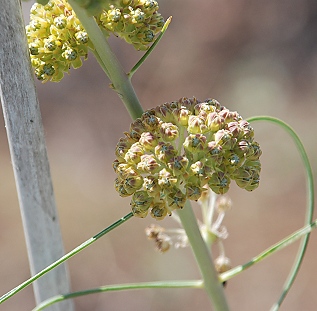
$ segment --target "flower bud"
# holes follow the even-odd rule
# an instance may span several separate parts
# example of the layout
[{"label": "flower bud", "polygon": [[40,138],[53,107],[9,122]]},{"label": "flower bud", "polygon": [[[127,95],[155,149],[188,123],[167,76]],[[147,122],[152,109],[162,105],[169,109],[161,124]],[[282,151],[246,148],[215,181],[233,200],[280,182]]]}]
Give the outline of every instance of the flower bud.
[{"label": "flower bud", "polygon": [[239,122],[240,127],[243,131],[243,138],[245,139],[249,139],[253,138],[254,134],[254,130],[253,129],[250,125],[246,120],[242,120],[240,121]]},{"label": "flower bud", "polygon": [[153,198],[149,196],[147,192],[145,191],[138,191],[134,193],[131,200],[131,205],[139,209],[146,210],[150,207],[153,200]]},{"label": "flower bud", "polygon": [[177,184],[177,178],[175,177],[169,172],[164,168],[159,172],[158,185],[163,189],[169,188],[172,187]]},{"label": "flower bud", "polygon": [[257,142],[253,142],[250,146],[250,151],[247,157],[249,161],[254,161],[258,160],[262,153],[262,152],[258,143]]},{"label": "flower bud", "polygon": [[144,153],[144,151],[140,143],[136,142],[138,143],[134,143],[126,153],[124,157],[124,158],[128,163],[132,164],[136,164],[140,162],[141,161],[141,157]]},{"label": "flower bud", "polygon": [[229,109],[223,108],[225,109],[222,109],[219,113],[220,116],[224,118],[226,123],[229,123],[233,121],[238,119],[239,115],[238,116],[237,112],[233,112],[228,110]]},{"label": "flower bud", "polygon": [[175,120],[175,117],[173,113],[173,109],[169,103],[165,103],[165,104],[155,107],[154,111],[155,111],[156,116],[162,120],[163,120],[172,124]]},{"label": "flower bud", "polygon": [[224,156],[224,152],[222,148],[223,147],[219,145],[214,141],[210,141],[207,146],[208,154],[210,159],[214,161],[212,162],[215,163],[219,166],[222,162],[223,156]]},{"label": "flower bud", "polygon": [[228,125],[228,129],[232,134],[232,136],[236,138],[240,138],[242,135],[242,131],[240,127],[238,122],[236,121],[232,122],[229,122]]},{"label": "flower bud", "polygon": [[130,129],[130,135],[133,139],[138,140],[139,140],[141,136],[146,130],[141,119],[139,118],[132,123],[131,122]]},{"label": "flower bud", "polygon": [[151,196],[156,197],[160,195],[161,188],[158,183],[158,179],[156,177],[152,176],[146,176],[148,177],[144,177],[143,187]]},{"label": "flower bud", "polygon": [[116,156],[120,158],[124,158],[125,155],[129,149],[131,147],[132,143],[128,138],[120,138],[119,142],[117,143],[115,152]]},{"label": "flower bud", "polygon": [[115,183],[115,188],[117,192],[118,192],[121,197],[124,197],[132,195],[130,194],[132,193],[128,193],[124,187],[124,180],[120,179],[121,178],[116,178]]},{"label": "flower bud", "polygon": [[225,123],[225,122],[224,118],[215,112],[211,112],[213,113],[209,113],[206,119],[206,125],[209,130],[213,132],[217,132],[218,130],[222,129]]},{"label": "flower bud", "polygon": [[171,171],[172,169],[173,175],[177,176],[186,172],[188,164],[188,160],[186,157],[182,156],[178,156],[173,158],[168,162],[168,166]]},{"label": "flower bud", "polygon": [[126,191],[126,192],[131,194],[135,192],[137,190],[141,188],[143,184],[143,180],[142,176],[136,174],[133,174],[126,176],[124,180],[124,187]]},{"label": "flower bud", "polygon": [[163,140],[166,141],[172,141],[176,139],[179,135],[178,131],[178,127],[170,122],[166,123],[165,122],[160,124],[160,130],[162,137]]},{"label": "flower bud", "polygon": [[148,130],[152,131],[150,130],[156,129],[159,123],[159,119],[155,114],[155,110],[152,109],[152,110],[145,111],[142,115],[141,118],[142,121],[148,129]]},{"label": "flower bud", "polygon": [[189,200],[192,200],[196,201],[201,198],[202,194],[202,190],[203,191],[207,190],[203,188],[195,185],[196,184],[192,184],[188,183],[186,186],[186,195]]},{"label": "flower bud", "polygon": [[220,145],[224,150],[229,150],[233,149],[237,141],[237,139],[233,137],[231,132],[227,130],[220,130],[214,134],[216,144]]},{"label": "flower bud", "polygon": [[207,142],[206,136],[205,136],[201,134],[190,134],[185,140],[185,141],[183,144],[184,147],[188,152],[193,153],[199,152],[203,151],[206,147],[206,140]]},{"label": "flower bud", "polygon": [[154,149],[158,142],[157,138],[153,133],[149,132],[145,132],[141,134],[139,141],[143,148],[147,150],[152,150]]},{"label": "flower bud", "polygon": [[165,205],[166,204],[160,203],[155,203],[151,209],[150,214],[152,217],[158,220],[164,219],[168,212],[168,211]]},{"label": "flower bud", "polygon": [[65,28],[67,24],[67,20],[66,16],[57,16],[56,19],[55,17],[53,22],[55,26],[59,29],[63,29]]},{"label": "flower bud", "polygon": [[141,156],[141,160],[138,164],[137,166],[138,170],[142,170],[141,171],[153,174],[157,173],[161,168],[159,163],[158,163],[153,155],[150,155],[146,154]]},{"label": "flower bud", "polygon": [[159,142],[157,146],[155,148],[155,154],[159,160],[166,163],[170,161],[171,159],[177,155],[177,151],[175,149],[171,144],[167,142],[168,143],[163,142]]},{"label": "flower bud", "polygon": [[188,121],[188,125],[187,129],[189,133],[193,134],[202,133],[206,132],[208,129],[206,125],[205,124],[205,120],[202,118],[198,116],[190,115]]},{"label": "flower bud", "polygon": [[230,182],[230,178],[227,176],[222,172],[216,172],[212,174],[208,182],[209,187],[217,194],[222,194],[226,193],[229,189]]},{"label": "flower bud", "polygon": [[177,209],[181,209],[184,207],[186,200],[186,196],[182,193],[181,189],[180,191],[177,187],[174,187],[172,191],[167,195],[167,201],[168,205],[171,210]]},{"label": "flower bud", "polygon": [[84,31],[78,31],[75,35],[76,40],[78,44],[86,44],[90,41],[89,40],[88,34]]},{"label": "flower bud", "polygon": [[186,109],[182,108],[180,109],[175,111],[175,112],[177,115],[177,119],[180,124],[185,127],[189,126],[188,125],[188,122],[190,114],[190,113],[191,112]]}]

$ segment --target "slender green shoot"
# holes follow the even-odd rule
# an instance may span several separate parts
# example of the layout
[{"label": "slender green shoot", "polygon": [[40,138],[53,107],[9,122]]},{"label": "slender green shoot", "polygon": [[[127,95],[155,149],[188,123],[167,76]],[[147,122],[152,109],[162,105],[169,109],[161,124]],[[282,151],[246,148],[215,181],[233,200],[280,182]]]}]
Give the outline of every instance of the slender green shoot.
[{"label": "slender green shoot", "polygon": [[128,74],[129,79],[131,80],[133,75],[148,57],[150,54],[154,49],[161,39],[166,31],[172,19],[171,15],[166,21],[161,31],[161,32],[154,42],[146,52],[137,63],[130,71]]},{"label": "slender green shoot", "polygon": [[204,287],[213,306],[215,311],[229,311],[229,307],[227,303],[222,284],[219,280],[218,275],[215,269],[213,261],[211,255],[211,251],[206,244],[201,235],[201,233],[197,223],[197,220],[191,206],[190,201],[189,203],[188,199],[183,209],[178,211],[178,215],[181,221],[183,227],[186,233],[194,254],[200,270],[204,283]]},{"label": "slender green shoot", "polygon": [[39,311],[55,303],[68,299],[70,299],[86,295],[98,293],[103,292],[117,291],[130,290],[148,289],[157,288],[165,288],[163,289],[172,288],[196,288],[198,289],[203,288],[203,282],[200,280],[194,280],[192,281],[170,281],[162,282],[164,281],[156,282],[132,283],[127,284],[109,285],[91,289],[87,290],[79,291],[67,294],[62,295],[58,295],[46,300],[41,303],[35,308],[31,311]]},{"label": "slender green shoot", "polygon": [[8,299],[38,279],[45,274],[75,255],[87,247],[112,230],[116,228],[124,223],[133,216],[132,212],[129,213],[106,228],[89,239],[68,253],[59,259],[30,278],[16,287],[0,297],[0,304],[1,304]]},{"label": "slender green shoot", "polygon": [[[279,119],[273,117],[267,116],[257,116],[248,119],[249,122],[262,121],[267,121],[276,124],[284,129],[293,139],[303,161],[307,177],[307,204],[305,220],[305,225],[310,226],[313,220],[314,204],[314,183],[312,170],[307,154],[303,145],[300,139],[293,129],[287,124],[283,121]],[[309,241],[310,230],[305,236],[301,242],[298,253],[294,262],[294,264],[286,281],[283,287],[283,290],[281,296],[271,309],[271,311],[275,311],[278,310],[290,289],[299,271],[300,266],[304,257],[305,252]]]},{"label": "slender green shoot", "polygon": [[281,250],[305,236],[311,232],[312,230],[317,228],[317,219],[314,222],[296,231],[287,237],[283,239],[258,255],[254,257],[248,262],[244,264],[235,267],[223,273],[219,276],[220,282],[224,282],[236,276],[245,270],[249,268],[255,264],[263,260],[277,251]]}]

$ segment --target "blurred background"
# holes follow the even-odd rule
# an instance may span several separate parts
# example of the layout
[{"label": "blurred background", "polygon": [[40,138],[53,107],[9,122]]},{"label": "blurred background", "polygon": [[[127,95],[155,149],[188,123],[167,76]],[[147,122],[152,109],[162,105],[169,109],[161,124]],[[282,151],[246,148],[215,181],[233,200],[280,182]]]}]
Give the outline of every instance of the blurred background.
[{"label": "blurred background", "polygon": [[[159,0],[160,12],[164,17],[173,16],[173,21],[157,48],[134,76],[133,83],[142,105],[146,109],[186,96],[202,99],[212,97],[231,110],[236,110],[245,118],[256,115],[271,115],[282,119],[294,127],[305,145],[316,177],[317,57],[317,2],[313,0],[268,0],[264,1],[236,0]],[[66,251],[70,250],[129,212],[129,199],[121,199],[113,187],[115,175],[112,169],[115,145],[129,127],[131,120],[117,95],[108,87],[109,81],[91,55],[80,69],[74,70],[59,83],[37,84],[55,193]],[[255,192],[248,193],[233,185],[229,192],[233,205],[224,222],[230,234],[224,246],[234,266],[245,262],[303,225],[306,205],[305,174],[301,160],[291,139],[279,128],[271,124],[255,123],[256,138],[263,150],[261,184]],[[73,291],[109,284],[162,280],[198,279],[200,275],[190,249],[171,250],[164,254],[158,254],[144,233],[145,226],[155,222],[149,217],[145,219],[132,219],[72,259],[68,261]],[[0,293],[4,293],[30,277],[26,249],[3,118],[0,118],[0,170],[1,174],[0,199]],[[298,242],[227,282],[226,293],[232,310],[268,310],[279,296],[285,279],[291,267],[298,247]],[[99,294],[75,299],[76,311],[123,310],[131,311],[144,310],[210,310],[210,303],[202,290],[175,289],[171,290],[149,290]],[[296,311],[301,310],[316,311],[317,237],[314,231],[298,278],[280,310]],[[127,72],[143,54],[118,39],[111,37],[110,43]],[[32,288],[28,287],[12,299],[4,303],[0,309],[13,311],[30,310],[34,307]],[[26,23],[31,2],[23,2]],[[156,224],[168,227],[176,226],[171,219]]]}]

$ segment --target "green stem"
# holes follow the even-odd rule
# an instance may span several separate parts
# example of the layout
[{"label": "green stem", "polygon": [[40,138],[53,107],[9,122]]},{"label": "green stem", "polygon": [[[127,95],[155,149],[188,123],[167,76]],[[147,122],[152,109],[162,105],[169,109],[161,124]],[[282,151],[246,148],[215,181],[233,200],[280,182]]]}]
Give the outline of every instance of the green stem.
[{"label": "green stem", "polygon": [[215,269],[213,261],[211,257],[211,252],[208,248],[202,237],[194,213],[188,200],[185,206],[182,210],[178,210],[178,214],[184,229],[185,229],[187,235],[204,281],[204,286],[207,293],[211,301],[215,311],[230,311],[225,297],[223,288],[222,284],[219,280],[218,275]]},{"label": "green stem", "polygon": [[[313,175],[310,163],[304,147],[300,139],[293,129],[287,124],[281,120],[273,117],[267,116],[258,116],[247,119],[249,122],[260,121],[268,121],[276,124],[283,128],[286,132],[290,134],[295,143],[298,150],[303,161],[306,172],[307,178],[307,206],[305,220],[305,224],[309,226],[312,222],[313,218],[314,204],[314,184]],[[300,266],[304,257],[305,252],[308,244],[309,238],[310,233],[307,233],[301,242],[299,250],[290,273],[283,287],[282,293],[278,301],[272,307],[271,311],[276,311],[282,303],[291,287],[299,271]]]},{"label": "green stem", "polygon": [[177,281],[155,282],[133,283],[127,284],[109,285],[91,289],[82,291],[79,291],[67,294],[62,295],[58,295],[46,300],[41,303],[35,308],[31,311],[39,311],[55,303],[68,299],[70,299],[86,295],[98,293],[103,292],[115,291],[130,290],[146,289],[159,288],[195,288],[200,289],[198,288],[203,288],[203,282],[200,280],[196,280],[194,281]]},{"label": "green stem", "polygon": [[242,265],[233,268],[221,274],[218,278],[223,282],[224,282],[230,279],[259,262],[263,260],[277,251],[281,250],[293,243],[304,236],[310,233],[312,230],[317,228],[317,219],[314,222],[296,231],[287,237],[283,239],[258,255],[254,257],[248,262]]},{"label": "green stem", "polygon": [[115,55],[112,51],[106,38],[93,17],[88,15],[85,10],[78,5],[75,0],[69,0],[69,2],[77,16],[81,22],[94,46],[96,52],[99,56],[98,61],[101,61],[104,65],[102,67],[112,83],[114,88],[123,102],[131,117],[135,119],[141,116],[143,112],[143,110],[136,95],[132,85],[128,77]]},{"label": "green stem", "polygon": [[142,57],[137,63],[130,71],[128,74],[129,79],[131,80],[133,75],[148,57],[155,47],[159,42],[167,29],[172,19],[172,17],[169,17],[166,21],[161,31],[161,32],[154,42]]},{"label": "green stem", "polygon": [[2,303],[23,289],[39,278],[59,265],[78,253],[112,230],[121,225],[133,216],[131,212],[120,219],[94,236],[89,239],[68,253],[47,267],[36,274],[7,293],[0,297],[0,304]]}]

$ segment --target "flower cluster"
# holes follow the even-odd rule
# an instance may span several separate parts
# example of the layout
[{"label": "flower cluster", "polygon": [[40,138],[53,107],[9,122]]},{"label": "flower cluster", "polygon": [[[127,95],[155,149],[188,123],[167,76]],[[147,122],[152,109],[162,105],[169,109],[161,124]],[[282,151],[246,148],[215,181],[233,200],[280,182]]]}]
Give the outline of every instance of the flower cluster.
[{"label": "flower cluster", "polygon": [[[48,81],[59,82],[71,67],[78,68],[82,65],[82,59],[86,59],[88,55],[88,48],[95,49],[81,23],[66,0],[51,0],[45,5],[35,3],[32,7],[30,13],[30,23],[26,26],[26,30],[32,66],[35,68],[35,74],[38,79],[44,82]],[[96,18],[100,27],[107,30],[106,34],[113,32],[117,36],[122,38],[139,50],[146,50],[154,39],[156,34],[161,31],[164,21],[163,17],[157,12],[158,8],[158,3],[154,0],[110,0],[105,4],[100,0],[77,1],[92,12],[95,10],[99,11],[102,4],[105,8]]]},{"label": "flower cluster", "polygon": [[26,30],[29,46],[31,62],[35,70],[35,74],[38,79],[45,82],[50,80],[56,82],[60,81],[63,77],[65,72],[69,72],[70,67],[77,68],[82,65],[82,58],[87,58],[88,46],[92,47],[87,34],[67,1],[63,0],[54,0],[43,6],[43,5],[36,3],[32,6],[30,13],[30,23],[26,26]]},{"label": "flower cluster", "polygon": [[136,217],[145,217],[150,210],[150,215],[157,219],[162,219],[167,215],[171,215],[172,210],[182,208],[187,200],[198,200],[208,187],[217,194],[224,194],[229,190],[230,180],[234,180],[239,187],[251,191],[258,187],[261,166],[259,159],[261,152],[259,144],[253,140],[254,132],[250,124],[246,121],[236,112],[232,112],[222,106],[214,99],[208,99],[202,102],[194,98],[182,98],[178,101],[167,103],[146,111],[130,125],[130,131],[125,133],[125,137],[120,139],[116,147],[116,159],[113,164],[114,169],[118,176],[115,182],[115,188],[121,196],[132,196],[131,203],[132,211]]},{"label": "flower cluster", "polygon": [[154,39],[156,34],[160,32],[164,24],[164,20],[162,16],[158,11],[159,7],[157,1],[153,0],[111,0],[109,7],[104,10],[100,17],[101,26],[107,30],[124,39],[128,43],[133,45],[138,50],[147,50],[150,44]]}]

